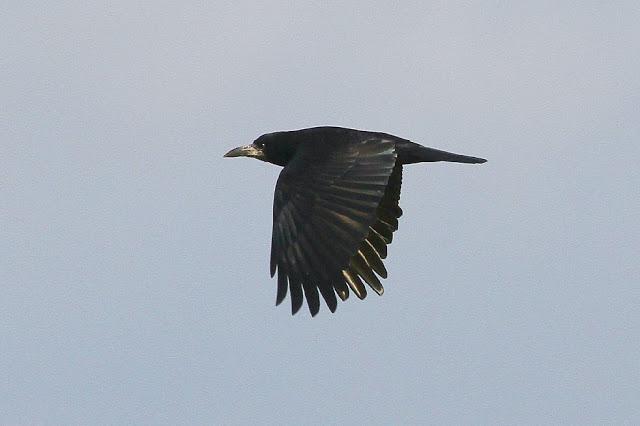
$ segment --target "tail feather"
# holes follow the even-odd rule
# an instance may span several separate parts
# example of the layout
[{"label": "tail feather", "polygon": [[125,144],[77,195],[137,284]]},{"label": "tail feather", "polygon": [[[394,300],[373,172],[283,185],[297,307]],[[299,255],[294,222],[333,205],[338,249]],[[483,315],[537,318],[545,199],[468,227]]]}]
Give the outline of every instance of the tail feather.
[{"label": "tail feather", "polygon": [[453,153],[425,147],[422,147],[421,152],[422,161],[430,162],[445,161],[450,162],[479,164],[484,163],[487,161],[486,159],[458,154]]},{"label": "tail feather", "polygon": [[486,162],[486,159],[458,154],[427,147],[408,141],[403,141],[396,144],[399,156],[403,164],[407,164],[423,162],[437,162],[442,161],[462,163],[480,164]]}]

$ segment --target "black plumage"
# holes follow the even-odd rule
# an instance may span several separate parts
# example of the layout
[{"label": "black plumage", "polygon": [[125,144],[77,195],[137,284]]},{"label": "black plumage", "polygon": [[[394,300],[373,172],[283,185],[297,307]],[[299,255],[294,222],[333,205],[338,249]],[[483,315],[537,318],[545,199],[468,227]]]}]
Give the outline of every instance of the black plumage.
[{"label": "black plumage", "polygon": [[365,283],[380,295],[384,290],[379,278],[387,278],[387,271],[382,261],[387,255],[387,246],[392,242],[393,234],[398,228],[398,218],[403,214],[399,204],[403,164],[442,161],[466,163],[485,163],[485,159],[455,154],[426,147],[389,134],[336,127],[317,127],[302,130],[279,132],[262,135],[250,145],[231,150],[224,157],[246,156],[283,166],[275,188],[270,269],[271,275],[278,274],[276,304],[281,304],[289,291],[294,315],[300,308],[305,297],[312,317],[320,310],[320,295],[333,313],[337,307],[337,297],[347,300],[350,290],[362,300],[367,294]]}]

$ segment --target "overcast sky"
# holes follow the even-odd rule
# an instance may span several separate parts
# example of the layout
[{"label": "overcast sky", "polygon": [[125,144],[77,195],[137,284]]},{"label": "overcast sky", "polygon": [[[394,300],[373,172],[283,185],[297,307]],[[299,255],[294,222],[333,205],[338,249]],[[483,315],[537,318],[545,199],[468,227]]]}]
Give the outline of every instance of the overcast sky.
[{"label": "overcast sky", "polygon": [[[11,2],[6,3],[0,18],[0,162],[0,424],[203,424],[290,423],[445,424],[640,423],[640,35],[640,8],[637,1],[515,2],[233,2]],[[279,167],[249,159],[222,159],[224,152],[269,131],[333,124],[388,132],[429,146],[489,159],[485,165],[422,164],[405,167],[401,204],[404,212],[386,264],[389,271],[384,297],[350,298],[333,315],[325,308],[312,320],[306,308],[292,318],[289,302],[274,308],[276,285],[268,274],[273,190]]]}]

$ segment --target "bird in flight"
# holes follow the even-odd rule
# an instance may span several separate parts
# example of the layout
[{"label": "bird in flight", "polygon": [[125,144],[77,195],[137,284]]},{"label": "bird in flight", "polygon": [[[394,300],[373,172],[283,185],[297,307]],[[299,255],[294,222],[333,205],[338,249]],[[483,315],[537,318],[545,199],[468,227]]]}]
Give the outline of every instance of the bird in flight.
[{"label": "bird in flight", "polygon": [[236,148],[226,153],[225,157],[251,157],[283,167],[276,184],[274,197],[270,271],[272,277],[278,272],[276,306],[284,300],[289,290],[293,315],[299,311],[303,303],[303,293],[312,317],[320,311],[320,294],[332,313],[337,309],[337,297],[344,301],[349,297],[350,290],[361,300],[368,295],[364,282],[380,296],[384,291],[379,278],[387,278],[387,271],[383,263],[402,212],[399,203],[403,164],[444,161],[463,163],[485,163],[485,159],[451,153],[423,146],[390,134],[337,127],[315,127],[301,130],[276,132],[262,135],[250,145]]}]

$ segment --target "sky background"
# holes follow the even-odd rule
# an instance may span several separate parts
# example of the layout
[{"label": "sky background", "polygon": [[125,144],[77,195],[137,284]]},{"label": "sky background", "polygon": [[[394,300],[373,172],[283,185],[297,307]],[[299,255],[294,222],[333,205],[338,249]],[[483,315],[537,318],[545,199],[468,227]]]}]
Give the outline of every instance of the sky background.
[{"label": "sky background", "polygon": [[[241,424],[254,423],[467,424],[640,423],[640,27],[640,7],[636,1],[442,2],[27,2],[9,1],[0,15],[0,289],[0,424]],[[289,299],[274,308],[276,284],[268,274],[273,189],[280,168],[254,160],[221,158],[228,149],[249,143],[264,132],[331,124],[387,132],[425,145],[489,159],[481,166],[441,163],[406,166],[401,203],[405,213],[390,249],[384,297],[350,298],[333,315],[325,308],[312,320],[306,308],[292,318]]]}]

